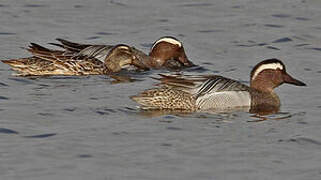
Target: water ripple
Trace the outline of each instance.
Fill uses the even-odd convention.
[[[89,158],[94,157],[92,155],[88,154],[80,154],[76,156],[79,158]]]
[[[0,35],[16,35],[16,33],[8,32],[0,32]]]
[[[74,5],[74,8],[83,8],[85,6],[81,5]]]
[[[100,115],[109,115],[111,113],[116,113],[117,111],[112,109],[106,108],[96,108],[98,109],[93,109],[94,112]]]
[[[9,78],[7,79],[11,80],[25,84],[34,84],[34,82],[25,78]]]
[[[62,110],[70,112],[74,112],[77,108],[73,107],[71,108],[65,108]]]
[[[288,14],[287,14],[273,14],[272,17],[281,18],[288,18],[292,16]]]
[[[264,26],[268,27],[277,28],[283,28],[284,26],[284,25],[270,24],[265,24]]]
[[[24,7],[29,7],[36,8],[41,7],[45,7],[48,5],[36,4],[25,4]]]
[[[98,32],[95,34],[100,35],[115,35],[117,33],[105,32]]]
[[[86,40],[91,40],[100,39],[102,37],[98,36],[90,36],[92,37],[87,37]]]
[[[281,43],[293,41],[291,38],[285,37],[283,38],[281,38],[274,41],[271,43]]]
[[[4,96],[0,96],[0,100],[8,100],[11,99]]]
[[[166,129],[170,130],[179,131],[184,129],[178,127],[174,127],[170,126],[171,127],[167,127]]]
[[[43,134],[28,136],[24,136],[22,137],[29,138],[44,138],[51,137],[57,135],[57,133],[46,133],[48,134]]]
[[[266,48],[275,50],[279,50],[281,49],[271,46],[266,46]]]
[[[214,30],[202,30],[196,31],[202,33],[207,33],[220,32],[224,32],[224,30],[218,30],[212,29]]]
[[[310,48],[304,48],[307,49],[319,51],[321,51],[321,48],[317,48],[314,47]]]
[[[5,134],[19,134],[19,132],[9,129],[5,128],[0,128],[0,133]]]
[[[301,145],[305,147],[309,147],[307,146],[318,148],[321,146],[321,142],[317,140],[311,138],[305,137],[295,137],[297,138],[284,139],[286,140],[282,139],[278,140],[280,142],[284,142],[295,143],[299,145]]]
[[[203,7],[204,6],[205,7],[212,6],[212,3],[191,3],[187,4],[180,5],[178,6],[185,7]]]
[[[296,44],[295,47],[301,47],[311,45],[311,44],[304,43],[302,44]]]
[[[302,21],[309,21],[310,19],[309,18],[301,17],[297,17],[294,19]]]
[[[109,1],[110,4],[121,6],[128,6],[124,3],[123,3],[113,0]]]
[[[169,20],[167,19],[160,19],[156,21],[160,22],[169,22]]]

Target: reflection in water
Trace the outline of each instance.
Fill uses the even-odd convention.
[[[180,117],[190,115],[195,112],[187,110],[140,110],[138,113],[139,115],[150,118],[152,117],[156,117],[170,115],[178,116]]]
[[[164,116],[164,119],[160,122],[166,122],[171,123],[173,120],[173,118],[167,118],[172,116],[183,117],[187,117],[192,118],[190,117],[201,118],[214,118],[210,115],[219,115],[214,117],[216,120],[226,122],[235,118],[232,118],[240,115],[238,114],[244,112],[250,114],[250,118],[254,119],[246,122],[259,122],[271,120],[282,120],[289,119],[295,116],[304,116],[306,112],[294,113],[292,114],[288,112],[279,112],[279,107],[271,107],[265,107],[255,108],[245,107],[226,109],[215,109],[203,111],[199,111],[177,110],[139,110],[138,114],[147,118],[150,118]]]
[[[256,114],[251,117],[256,118],[256,120],[250,121],[247,122],[258,122],[270,120],[282,120],[289,119],[295,116],[303,116],[307,113],[303,112],[295,113],[292,114],[288,112],[276,112],[276,113],[264,115],[258,115]]]
[[[280,108],[280,106],[273,106],[261,105],[263,106],[258,106],[252,107],[249,109],[249,113],[254,114],[260,116],[264,116],[274,114],[279,112]]]
[[[291,118],[293,116],[288,113],[279,113],[279,107],[273,106],[265,106],[263,107],[254,107],[256,108],[246,107],[231,108],[225,109],[213,109],[200,111],[182,110],[139,110],[138,114],[145,117],[156,117],[169,115],[180,116],[178,117],[190,116],[195,113],[204,113],[214,115],[231,114],[241,112],[246,112],[252,114],[251,117],[256,119],[254,120],[249,122],[256,122],[263,121],[271,119],[278,119],[278,120]],[[276,118],[270,115],[276,115],[274,114],[281,115],[281,116],[276,117]],[[206,118],[206,116],[201,116]],[[199,115],[198,118],[200,118]]]
[[[255,118],[255,120],[251,120],[247,122],[259,122],[269,120],[279,120],[288,119],[292,117],[294,115],[289,114],[291,113],[283,112],[279,112],[279,113],[268,115],[261,115],[255,114],[250,117]]]
[[[122,83],[126,83],[138,81],[138,80],[126,75],[110,75],[110,77],[114,79],[111,83],[114,84]]]

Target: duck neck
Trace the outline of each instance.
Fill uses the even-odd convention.
[[[267,108],[274,107],[278,108],[280,105],[280,101],[278,95],[274,92],[273,88],[273,84],[268,81],[260,81],[257,79],[253,81],[252,80],[250,85],[251,89],[252,102],[252,106],[255,106],[254,110],[255,109],[259,108],[261,110],[266,110]]]
[[[163,64],[161,58],[157,57],[152,54],[150,54],[148,64],[150,67],[157,69],[161,68]]]
[[[273,93],[274,86],[273,82],[262,78],[258,76],[258,77],[254,78],[256,79],[251,80],[250,87],[257,90],[261,92],[269,93]]]

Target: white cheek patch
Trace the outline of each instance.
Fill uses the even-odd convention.
[[[162,38],[155,42],[152,48],[153,49],[158,43],[162,42],[166,42],[171,44],[178,45],[180,47],[182,47],[182,43],[172,38],[167,38],[169,37],[165,38]]]
[[[252,79],[256,79],[255,78],[258,74],[264,70],[269,69],[277,70],[278,69],[283,70],[283,65],[279,63],[270,63],[268,64],[263,64],[256,69],[253,75]]]

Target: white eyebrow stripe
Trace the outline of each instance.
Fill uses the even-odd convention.
[[[180,47],[182,47],[182,43],[172,38],[162,38],[160,39],[154,43],[153,47],[152,45],[152,50],[158,43],[163,42],[169,42],[167,43],[178,45]]]
[[[124,49],[129,50],[129,47],[125,46],[119,46],[116,48],[120,49]]]
[[[283,65],[279,63],[270,63],[268,64],[263,64],[257,68],[253,75],[252,79],[256,79],[255,78],[258,74],[264,70],[268,69],[272,69],[275,70],[279,68],[281,70],[283,70]]]

